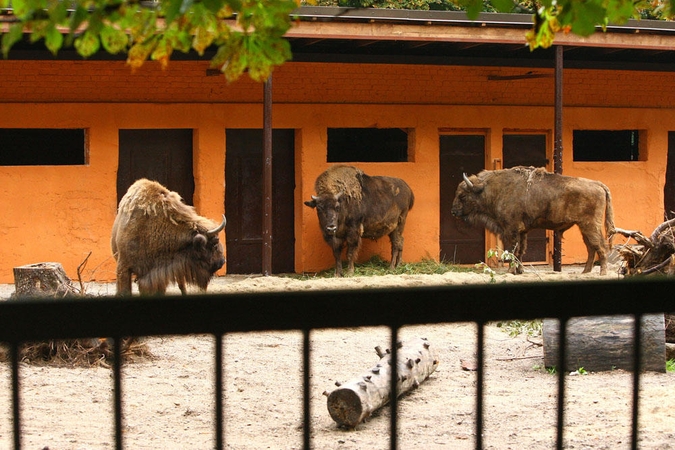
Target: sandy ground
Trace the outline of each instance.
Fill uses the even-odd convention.
[[[213,336],[185,337],[146,338],[154,358],[124,366],[124,444],[128,449],[213,449]],[[298,449],[302,447],[301,383],[301,336],[300,332],[231,334],[225,338],[225,362],[226,448],[231,449]],[[484,447],[491,449],[528,449],[553,448],[555,439],[557,379],[543,368],[543,353],[540,336],[528,339],[524,334],[512,338],[494,323],[486,327],[485,420]],[[114,449],[111,370],[102,367],[70,368],[24,364],[20,367],[23,402],[23,448],[37,450]],[[476,326],[462,323],[402,328],[400,338],[425,337],[435,347],[440,363],[437,370],[417,389],[403,397],[399,405],[399,448],[404,449],[474,449],[475,435],[475,372],[463,370],[459,361],[472,361],[475,352]],[[354,430],[339,429],[328,414],[324,392],[334,390],[336,381],[348,381],[378,363],[374,346],[388,347],[389,333],[383,328],[312,331],[311,418],[313,449],[388,449],[389,413],[385,407]],[[615,371],[568,377],[565,446],[571,449],[630,449],[631,373]],[[223,277],[215,280],[208,290],[218,292],[343,288],[490,282],[487,275],[475,273],[451,273],[443,275],[412,275],[301,280],[275,277]],[[641,381],[640,449],[665,449],[675,447],[675,373],[646,373]],[[8,366],[2,363],[0,375],[0,449],[10,449],[12,444]],[[544,268],[532,269],[522,276],[498,275],[498,282],[564,280],[579,278],[580,267],[558,274]],[[115,286],[108,284],[88,285],[88,293],[112,294]],[[14,292],[12,286],[0,286],[0,299]]]

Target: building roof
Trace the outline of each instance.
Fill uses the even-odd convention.
[[[532,26],[532,17],[528,14],[511,14],[483,13],[474,21],[469,20],[464,12],[440,11],[422,11],[312,7],[304,7],[297,10],[298,23],[286,34],[292,44],[294,61],[351,62],[417,64],[554,67],[554,48],[530,50],[525,41],[525,34]],[[554,44],[563,46],[565,68],[593,68],[666,71],[675,70],[675,22],[650,20],[629,20],[626,24],[609,26],[586,38],[571,34],[557,33]]]
[[[299,62],[456,65],[527,67],[542,68],[554,67],[554,48],[530,50],[525,41],[525,34],[532,25],[532,17],[528,14],[482,13],[476,21],[469,20],[465,12],[319,7],[300,7],[292,13],[296,20],[286,36],[292,45],[293,61]],[[664,71],[675,71],[675,22],[650,20],[629,20],[626,24],[609,26],[588,37],[581,37],[571,34],[557,33],[554,44],[563,46],[564,68],[577,68]],[[54,59],[42,43],[30,44],[26,41],[15,45],[9,54],[11,59]],[[214,54],[207,52],[202,58],[193,52],[187,55],[174,52],[172,59],[210,59]],[[61,49],[57,59],[81,59],[73,49]],[[100,52],[89,59],[126,59],[125,55],[110,55]]]

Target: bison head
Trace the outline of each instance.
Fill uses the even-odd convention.
[[[194,248],[207,257],[204,259],[208,261],[209,271],[213,274],[225,265],[225,259],[223,255],[223,247],[219,240],[218,234],[226,227],[226,219],[223,214],[223,220],[216,228],[207,231],[203,234],[199,233],[194,236],[193,241]]]
[[[338,230],[343,199],[344,199],[343,192],[333,195],[329,194],[320,196],[312,196],[312,200],[304,202],[306,205],[317,210],[317,214],[322,232],[327,235],[335,235]]]
[[[479,198],[480,194],[484,191],[484,182],[474,175],[468,178],[466,174],[463,174],[463,180],[458,186],[451,210],[452,215],[459,218],[465,218],[473,213],[477,210]]]

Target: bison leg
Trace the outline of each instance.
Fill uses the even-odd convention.
[[[329,243],[333,251],[335,262],[335,277],[343,277],[343,272],[341,256],[342,252],[343,242],[342,240],[334,237]]]
[[[515,258],[516,259],[509,262],[509,272],[515,274],[523,274],[522,256],[526,247],[527,237],[526,233],[514,232],[502,235],[501,239],[504,246],[504,250],[507,250],[512,253]]]
[[[581,273],[588,273],[592,271],[595,255],[597,252],[600,263],[600,275],[606,275],[607,269],[607,250],[604,244],[604,240],[601,234],[597,237],[597,233],[593,234],[587,233],[582,230],[581,229],[584,242],[587,248],[588,256],[584,269]]]
[[[131,270],[122,265],[118,263],[116,278],[117,295],[131,295],[132,289]]]
[[[395,229],[389,236],[391,243],[391,257],[390,270],[394,269],[401,263],[402,259],[402,255],[404,239],[399,229]]]
[[[354,272],[354,265],[357,258],[361,243],[361,238],[358,234],[354,236],[348,236],[347,241],[347,259],[348,263],[347,274],[352,276]]]

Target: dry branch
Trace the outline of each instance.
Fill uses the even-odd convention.
[[[616,233],[635,240],[637,245],[625,244],[617,247],[617,251],[624,261],[622,271],[624,275],[645,275],[656,273],[671,275],[675,273],[675,237],[673,230],[675,218],[661,223],[648,238],[638,230],[626,230],[617,228]]]
[[[373,368],[344,384],[335,383],[338,387],[328,395],[327,407],[331,416],[341,427],[353,428],[366,419],[374,412],[389,402],[391,391],[391,357],[390,350],[383,351],[379,346],[375,348],[380,360]],[[420,338],[404,342],[399,344],[397,353],[398,359],[397,370],[398,374],[397,389],[397,397],[417,387],[433,373],[439,362],[429,342],[425,339]]]

